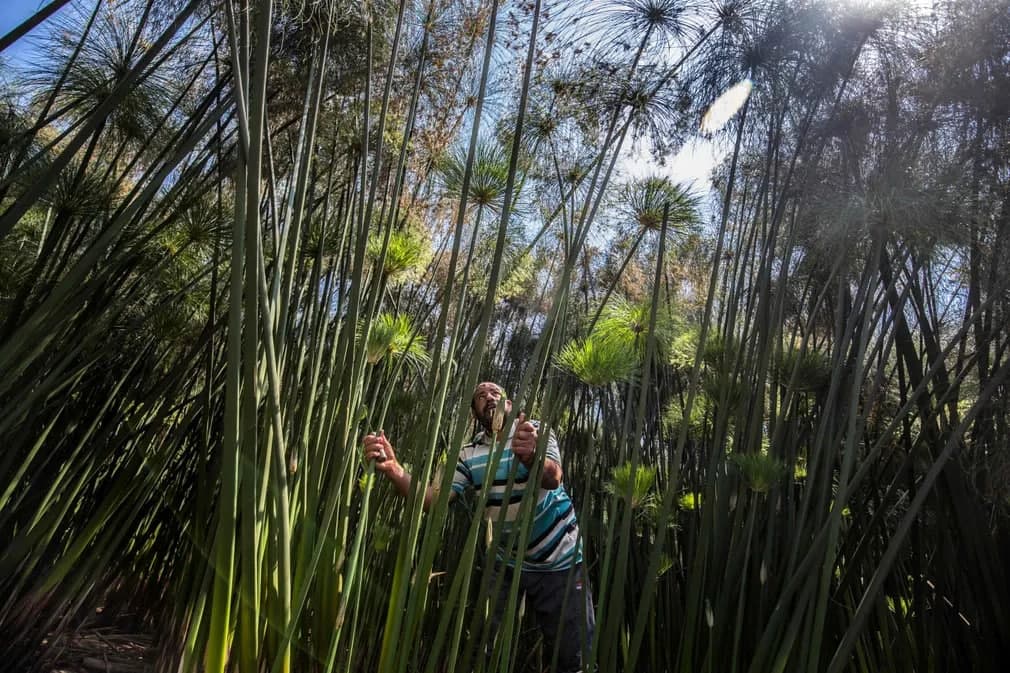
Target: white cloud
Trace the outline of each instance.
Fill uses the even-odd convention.
[[[726,150],[713,140],[698,136],[689,140],[676,153],[661,164],[652,157],[647,147],[647,140],[643,139],[636,142],[622,157],[618,163],[621,174],[627,178],[638,178],[658,175],[665,176],[673,181],[690,187],[692,192],[703,196],[709,194],[712,189],[711,178],[712,169],[725,157]]]

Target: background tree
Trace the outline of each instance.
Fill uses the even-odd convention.
[[[287,3],[270,0],[118,0],[40,9],[26,38],[43,47],[32,63],[4,62],[0,131],[0,529],[0,657],[17,670],[75,670],[91,659],[183,671],[545,671],[554,656],[533,640],[515,601],[496,640],[482,620],[501,528],[482,521],[483,493],[462,500],[473,516],[449,512],[449,464],[472,429],[468,396],[478,379],[502,381],[516,405],[561,440],[566,486],[577,503],[600,632],[588,666],[604,671],[999,671],[1009,640],[1006,355],[1007,94],[1010,17],[1004,2],[856,5],[831,2],[614,0],[602,3],[452,0]],[[383,429],[420,482],[442,484],[435,505],[423,515],[420,489],[397,499],[359,459],[362,433]],[[692,193],[663,173],[663,161],[701,137],[724,152],[708,193]],[[627,180],[628,141],[650,151],[656,175]]]

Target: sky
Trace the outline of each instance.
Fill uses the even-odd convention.
[[[713,168],[721,159],[723,154],[714,143],[703,138],[699,135],[670,157],[661,165],[653,160],[644,144],[640,143],[625,149],[618,165],[618,171],[624,178],[632,178],[664,175],[676,182],[689,185],[700,195],[707,194],[711,188],[710,175]],[[6,34],[32,15],[41,7],[47,4],[47,0],[0,0],[0,35]],[[32,50],[31,40],[21,39],[0,55],[4,59],[15,64],[29,58]],[[48,21],[29,34],[29,38],[45,30]],[[59,11],[66,12],[69,5]]]
[[[644,143],[640,142],[625,150],[619,162],[620,169],[624,176],[632,178],[650,177],[659,175],[668,177],[671,181],[689,186],[692,191],[700,195],[707,194],[711,187],[710,175],[713,169],[724,156],[724,152],[715,142],[699,135],[689,140],[676,152],[666,159],[665,163],[661,165],[653,159]]]
[[[0,0],[0,36],[5,35],[31,16],[40,8],[48,3],[43,0]],[[1,54],[0,57],[13,62],[17,62],[26,58],[31,52],[30,40],[23,39],[16,42]],[[45,23],[29,33],[29,37],[45,29]],[[67,11],[69,4],[60,10],[57,14]]]
[[[0,6],[0,34],[5,34],[18,25],[34,13],[38,9],[45,4],[39,0],[5,0]]]

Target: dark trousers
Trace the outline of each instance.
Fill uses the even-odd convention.
[[[570,569],[548,572],[521,571],[519,581],[519,598],[525,596],[527,606],[532,608],[545,639],[544,662],[550,663],[557,645],[558,655],[556,673],[577,673],[582,670],[583,652],[588,656],[595,630],[595,618],[590,587],[582,565],[580,564]],[[495,571],[505,574],[491,612],[493,633],[497,633],[506,607],[514,570],[506,566],[501,566]]]

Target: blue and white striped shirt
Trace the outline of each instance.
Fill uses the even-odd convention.
[[[574,506],[562,484],[553,489],[539,488],[530,536],[522,566],[523,571],[549,571],[564,570],[582,562],[582,550]],[[514,525],[519,525],[518,519],[522,500],[529,477],[529,470],[519,462],[513,487],[507,504],[503,502],[513,458],[510,434],[491,484],[486,503],[485,516],[492,521],[497,521],[502,507],[507,506],[504,528],[499,538],[504,546]],[[459,453],[452,486],[454,493],[461,495],[469,485],[480,491],[487,482],[487,470],[494,444],[482,431],[470,443],[463,446]],[[546,457],[560,464],[561,459],[556,438],[552,434],[547,438]],[[512,567],[516,560],[499,548],[498,559]]]

